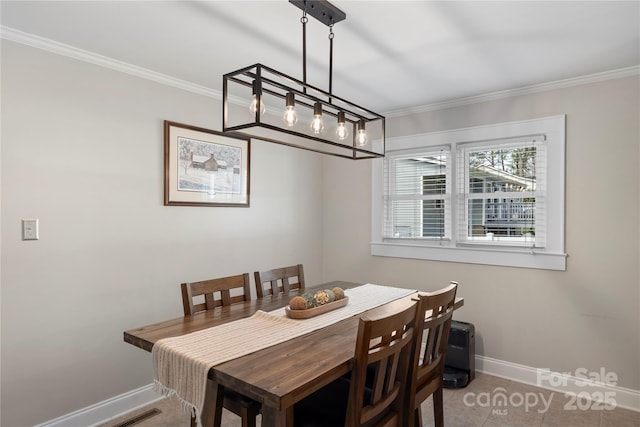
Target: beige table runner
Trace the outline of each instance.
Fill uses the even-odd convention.
[[[158,340],[153,347],[152,352],[154,364],[154,382],[157,389],[167,396],[179,399],[185,409],[195,414],[199,422],[204,404],[207,376],[210,369],[214,366],[314,331],[415,292],[414,290],[368,284],[345,290],[345,294],[349,297],[349,302],[346,306],[312,318],[300,320],[287,318],[284,308],[269,312],[259,311],[250,317],[181,336]]]

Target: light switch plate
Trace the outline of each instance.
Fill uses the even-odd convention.
[[[22,219],[22,240],[39,240],[38,219]]]

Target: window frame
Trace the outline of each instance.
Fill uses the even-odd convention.
[[[476,142],[517,138],[527,135],[544,135],[546,139],[546,167],[544,179],[547,183],[546,196],[546,240],[544,248],[465,244],[457,236],[457,226],[458,214],[455,200],[458,196],[457,188],[452,187],[452,207],[451,226],[452,234],[451,239],[396,239],[383,237],[384,217],[384,158],[373,159],[372,170],[372,229],[371,254],[377,256],[394,257],[530,268],[566,271],[565,234],[565,115],[544,118],[443,131],[387,139],[387,155],[407,153],[431,149],[441,146],[450,146],[452,168],[458,167],[456,158],[458,145]],[[451,174],[452,178],[456,174],[455,170]]]

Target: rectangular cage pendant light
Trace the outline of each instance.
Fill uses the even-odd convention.
[[[302,81],[259,63],[223,75],[223,131],[238,133],[257,139],[350,159],[365,159],[383,157],[385,152],[385,117],[343,99],[331,93],[331,70],[329,92],[306,83],[306,45],[303,57],[304,77]],[[311,15],[330,27],[337,21],[333,17],[340,13],[337,19],[342,20],[346,16],[326,1],[289,1],[304,10],[305,18],[308,9]]]
[[[223,75],[223,132],[239,132],[254,138],[304,149],[351,159],[364,159],[384,156],[385,149],[384,132],[385,121],[384,117],[261,64],[256,64],[249,67]],[[297,120],[292,119],[286,120],[287,106],[292,100]]]

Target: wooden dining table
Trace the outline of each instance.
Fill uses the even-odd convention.
[[[209,370],[206,394],[207,405],[203,408],[202,419],[203,426],[213,426],[216,409],[221,409],[224,389],[228,388],[262,403],[262,427],[284,427],[293,425],[295,403],[351,371],[352,367],[359,318],[363,316],[374,317],[385,316],[414,303],[415,293],[325,327],[315,331],[214,366]],[[150,352],[157,341],[164,338],[180,336],[251,316],[259,310],[270,311],[287,306],[290,299],[299,294],[298,290],[231,305],[130,330],[124,332],[124,341]],[[336,287],[347,289],[362,285],[354,282],[334,281],[311,288],[307,288],[305,292]],[[456,298],[455,309],[465,304],[463,298]]]

